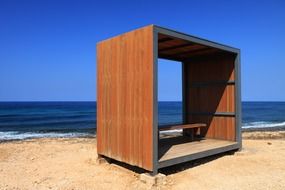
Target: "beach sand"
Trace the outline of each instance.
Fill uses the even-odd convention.
[[[243,134],[243,150],[240,152],[211,157],[193,162],[182,164],[162,170],[161,172],[167,175],[165,183],[158,186],[153,186],[144,183],[139,180],[139,174],[115,164],[96,164],[96,138],[70,138],[48,139],[38,139],[18,141],[4,142],[0,143],[0,189],[110,189],[189,189],[220,189],[218,190],[229,189],[285,189],[285,132],[248,132]]]

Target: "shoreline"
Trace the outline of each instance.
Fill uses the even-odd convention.
[[[256,128],[246,128],[242,129],[242,132],[243,138],[250,139],[263,139],[268,138],[268,139],[272,138],[276,139],[285,137],[285,126],[281,127],[276,127]],[[29,137],[21,139],[0,139],[0,143],[8,142],[21,141],[35,139],[51,139],[74,138],[96,138],[96,132],[93,134],[80,135],[76,136],[77,135],[72,136],[52,137]],[[161,136],[173,136],[178,135],[182,132],[173,130],[174,131],[165,132],[161,133]],[[254,135],[248,135],[251,134],[255,134],[258,133],[258,136]],[[282,135],[277,135],[279,133]],[[274,135],[269,135],[272,134]]]
[[[282,127],[266,127],[260,128],[262,127],[256,128],[242,128],[242,132],[259,132],[263,131],[267,132],[276,131],[285,131],[285,126],[280,126]]]
[[[85,136],[81,136],[67,137],[34,137],[22,139],[12,139],[4,140],[0,140],[0,144],[3,143],[10,143],[17,142],[26,141],[30,141],[44,139],[56,140],[57,139],[96,139],[96,134],[95,136],[89,135]]]

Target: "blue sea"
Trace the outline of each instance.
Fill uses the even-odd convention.
[[[17,140],[30,138],[53,137],[77,137],[96,136],[96,102],[0,102],[0,141],[11,140]],[[285,102],[242,102],[242,124],[243,130],[252,130],[256,129],[260,130],[281,129],[285,129]],[[159,114],[159,124],[181,123],[182,119],[182,106],[181,102],[159,102],[158,106]]]

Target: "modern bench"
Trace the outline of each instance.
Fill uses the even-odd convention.
[[[161,131],[176,130],[180,129],[194,129],[205,128],[207,125],[204,123],[194,123],[192,124],[188,124],[172,125],[166,125],[160,126],[158,130]],[[185,134],[191,138],[192,141],[194,138],[194,132],[195,131],[191,130],[191,132],[189,133],[186,132]]]

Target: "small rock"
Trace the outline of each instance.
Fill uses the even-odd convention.
[[[271,142],[267,142],[268,145],[272,145],[272,143]]]

